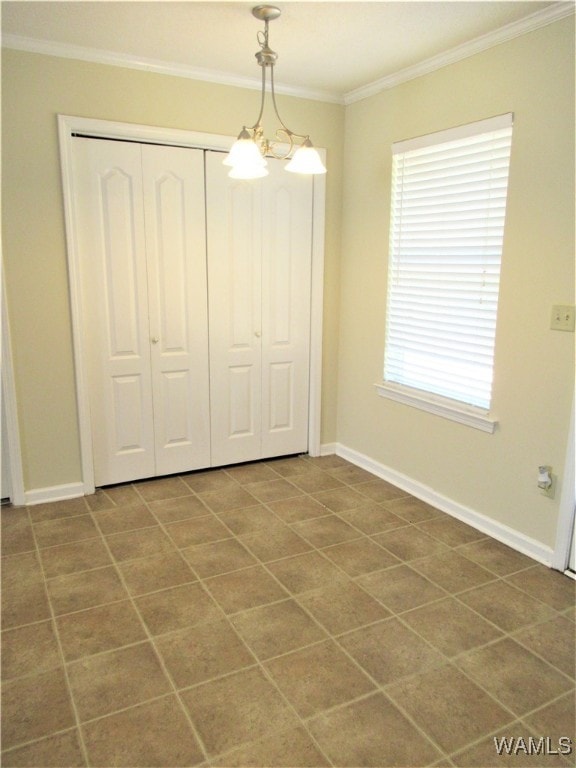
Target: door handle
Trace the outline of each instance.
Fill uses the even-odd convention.
[[[153,344],[157,344],[159,341],[160,340],[159,337],[151,337],[151,341]]]
[[[254,333],[255,337],[260,338],[261,336],[261,332],[259,331],[255,331]]]

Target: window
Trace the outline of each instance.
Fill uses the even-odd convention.
[[[466,417],[457,419],[492,432],[495,424],[486,416],[490,407],[499,283],[512,131],[512,113],[393,145],[392,191],[384,382],[379,388],[380,393],[452,417],[460,412]]]

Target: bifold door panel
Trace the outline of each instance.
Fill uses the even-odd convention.
[[[103,485],[208,466],[210,462],[208,369],[203,151],[132,143],[78,138],[74,145],[74,167],[77,246],[81,255],[84,319],[84,350],[86,354],[96,485]]]
[[[97,486],[306,451],[308,442],[312,212],[312,180],[285,172],[280,162],[269,161],[270,176],[250,184],[229,179],[220,153],[188,148],[76,137],[73,143],[73,208],[75,247],[79,255],[84,352],[91,426],[95,481]]]
[[[312,179],[285,172],[282,162],[268,161],[269,176],[257,183],[230,179],[219,154],[208,153],[206,162],[211,404],[212,461],[216,465],[307,451],[308,437],[312,216]]]

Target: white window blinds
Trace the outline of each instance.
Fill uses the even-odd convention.
[[[488,410],[490,406],[498,296],[512,130],[512,113],[424,137],[394,144],[393,150],[392,195],[384,380]]]

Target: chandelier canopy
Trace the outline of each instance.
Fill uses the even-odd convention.
[[[289,171],[303,174],[322,174],[327,172],[319,155],[307,134],[299,134],[289,129],[280,117],[276,102],[274,87],[274,68],[278,55],[269,46],[269,22],[279,17],[281,12],[278,7],[267,5],[260,5],[252,8],[252,14],[266,25],[256,36],[261,49],[255,54],[258,64],[262,70],[262,79],[260,111],[256,123],[250,127],[244,126],[223,163],[231,167],[229,177],[240,179],[255,179],[268,175],[266,156],[289,160],[284,168]],[[265,138],[261,122],[264,110],[266,95],[266,74],[268,70],[270,74],[270,85],[273,108],[281,127],[276,130],[276,142]]]

